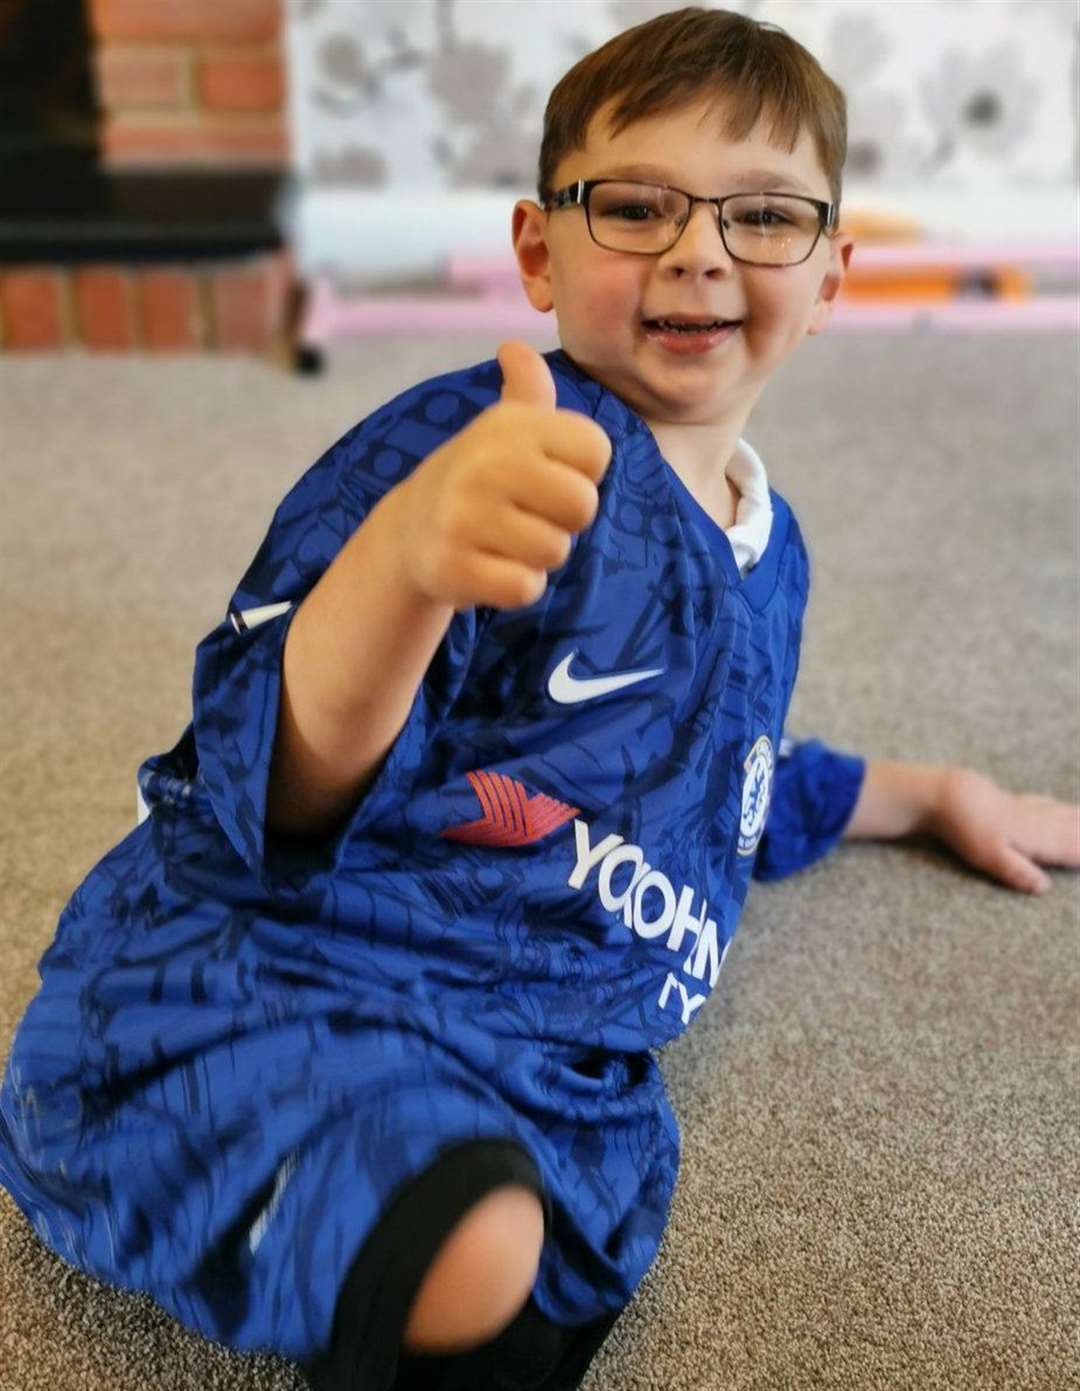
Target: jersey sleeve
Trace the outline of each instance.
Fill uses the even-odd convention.
[[[437,429],[424,414],[422,397],[418,412],[395,412],[393,403],[363,421],[326,452],[295,485],[276,510],[266,536],[228,604],[226,616],[197,646],[193,680],[193,729],[199,780],[208,794],[213,813],[229,841],[265,889],[282,875],[303,877],[315,868],[334,869],[344,839],[372,815],[419,758],[433,724],[441,718],[467,668],[477,626],[475,609],[456,614],[421,686],[405,723],[380,770],[348,820],[320,841],[268,834],[265,822],[268,780],[276,733],[284,643],[298,606],[378,500],[480,408],[458,398],[459,409]]]
[[[811,866],[836,846],[853,814],[865,774],[865,759],[833,750],[818,740],[793,741],[785,737],[780,744],[766,821],[752,873],[754,879],[767,882],[780,879]]]

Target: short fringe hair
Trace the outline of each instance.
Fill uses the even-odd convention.
[[[839,205],[847,141],[846,101],[842,89],[830,79],[813,56],[782,29],[733,12],[696,6],[668,12],[620,33],[581,60],[562,77],[552,91],[546,107],[539,162],[538,191],[541,203],[553,191],[552,182],[558,163],[572,150],[584,148],[590,120],[606,102],[622,98],[608,115],[613,136],[640,118],[681,108],[705,97],[730,105],[724,132],[733,142],[747,137],[764,109],[771,122],[770,141],[793,150],[803,129],[809,129],[829,184],[831,201]]]

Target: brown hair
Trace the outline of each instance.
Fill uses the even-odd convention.
[[[733,141],[747,137],[765,106],[772,123],[769,140],[793,150],[804,127],[810,131],[829,184],[831,201],[840,202],[842,170],[847,150],[846,103],[842,89],[828,77],[814,57],[782,29],[725,10],[690,7],[667,13],[622,32],[581,60],[558,81],[547,102],[540,154],[538,188],[541,202],[551,191],[557,163],[570,151],[584,148],[589,121],[606,102],[622,96],[608,117],[613,136],[639,118],[679,108],[706,95],[731,104],[724,132]]]

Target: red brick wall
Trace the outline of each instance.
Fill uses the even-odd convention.
[[[288,156],[281,0],[87,0],[96,46],[95,67],[99,100],[104,113],[101,136],[104,161],[113,166],[151,165],[157,168],[169,163],[284,165]]]
[[[0,351],[54,351],[72,347],[101,351],[261,351],[271,346],[285,328],[294,276],[288,252],[255,256],[231,263],[154,266],[0,266]]]
[[[101,110],[102,161],[110,168],[284,167],[288,155],[282,0],[85,0],[95,45],[94,68]],[[285,251],[214,264],[0,266],[0,351],[52,351],[69,347],[100,351],[258,351],[268,347],[284,328],[293,276],[290,256]]]

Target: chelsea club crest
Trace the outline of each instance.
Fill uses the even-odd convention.
[[[763,734],[755,743],[744,764],[746,772],[743,788],[740,827],[737,850],[739,854],[745,856],[753,854],[756,849],[765,825],[770,799],[774,766],[774,755],[771,741]]]

